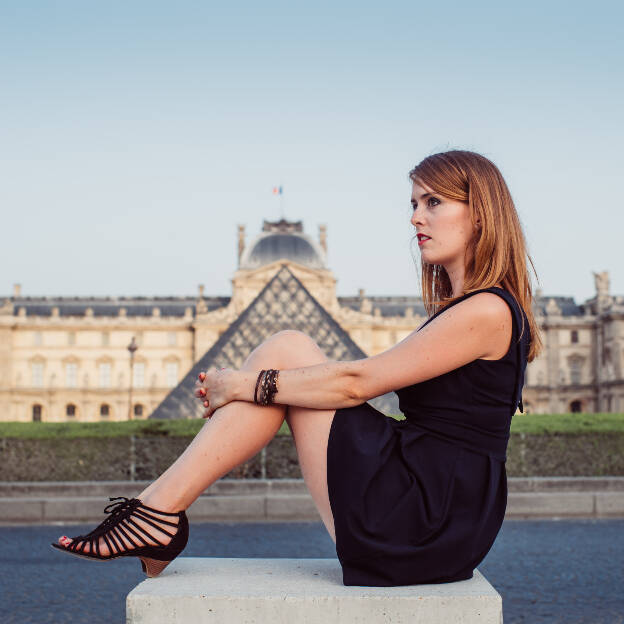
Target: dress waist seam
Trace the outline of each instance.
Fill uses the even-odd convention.
[[[431,435],[448,443],[465,449],[491,458],[497,461],[506,462],[507,457],[506,453],[489,450],[481,448],[466,442],[448,437],[441,433],[429,429],[416,422],[406,420],[408,425],[420,429],[423,433]]]

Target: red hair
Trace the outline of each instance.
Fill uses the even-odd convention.
[[[408,173],[411,181],[430,188],[436,193],[452,200],[464,202],[468,204],[473,225],[480,221],[481,227],[477,230],[467,249],[464,285],[464,294],[499,284],[513,295],[526,313],[529,323],[531,339],[528,361],[535,359],[544,347],[533,312],[533,297],[527,262],[529,262],[537,278],[535,267],[527,249],[527,245],[518,214],[508,188],[498,168],[484,156],[470,151],[453,150],[428,156]],[[424,305],[429,315],[454,301],[450,279],[443,266],[424,262],[421,258],[421,279]]]

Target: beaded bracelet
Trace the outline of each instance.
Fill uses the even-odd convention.
[[[272,369],[267,372],[268,381],[267,386],[267,390],[265,398],[265,405],[273,404],[274,396],[277,392],[277,378],[279,371],[275,369]]]
[[[277,385],[277,381],[279,374],[279,370],[275,369],[264,369],[259,372],[256,384],[256,389],[254,393],[254,402],[265,406],[273,403],[274,397],[278,390]],[[260,392],[259,397],[257,391],[260,387]]]
[[[258,389],[260,382],[260,380],[262,376],[265,371],[263,369],[259,374],[256,382],[254,394],[254,403],[258,403],[257,395]]]
[[[261,384],[261,391],[259,400],[261,405],[265,405],[265,406],[269,404],[269,398],[271,379],[271,369],[265,371]]]
[[[270,385],[269,388],[270,395],[269,393],[267,400],[267,404],[272,404],[274,401],[274,397],[278,390],[277,386],[277,382],[279,374],[279,370],[275,369],[271,371]]]

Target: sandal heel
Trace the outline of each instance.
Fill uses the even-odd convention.
[[[153,559],[146,557],[138,557],[140,558],[143,571],[148,577],[152,578],[157,576],[166,568],[170,561],[161,561]]]

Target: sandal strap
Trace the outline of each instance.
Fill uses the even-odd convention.
[[[132,527],[130,523],[128,523],[123,527],[124,531],[128,531],[128,539],[132,542],[135,547],[139,548],[142,546],[147,546],[149,545],[139,533]],[[136,539],[142,543],[138,544],[130,537],[130,533],[135,536]]]
[[[162,524],[177,527],[179,523],[171,522],[144,511],[140,507],[133,511],[133,515],[142,517],[143,518],[149,518],[156,521],[160,524]]]
[[[101,540],[97,539],[95,541],[95,546],[96,554],[98,557],[102,557],[100,546],[100,541]]]
[[[148,506],[143,504],[139,499],[135,499],[135,500],[139,500],[140,505],[139,506],[150,511],[156,512],[159,514],[171,516],[178,516],[182,513],[181,511],[177,512],[165,512]]]
[[[157,538],[153,536],[148,532],[143,527],[138,524],[131,518],[127,520],[134,525],[138,531],[140,531],[149,538],[156,542],[157,545],[162,546],[164,545],[157,539]],[[147,542],[145,545],[148,546]]]
[[[116,554],[123,551],[124,547],[123,542],[117,533],[117,526],[111,528],[109,532],[109,536],[111,540],[115,546],[116,550]]]
[[[107,547],[111,556],[114,552],[114,550],[108,538],[106,533],[105,532],[102,536],[102,538],[107,546]]]
[[[170,536],[173,536],[159,525],[161,522],[168,525],[177,527],[177,524],[155,518],[153,516],[145,514],[137,510],[133,515],[141,519],[148,524],[157,529]],[[153,524],[155,523],[150,520],[156,520],[157,524]]]

